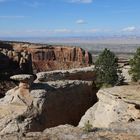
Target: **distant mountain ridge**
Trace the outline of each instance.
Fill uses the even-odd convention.
[[[82,43],[99,44],[140,44],[140,36],[129,36],[119,35],[116,35],[112,36],[87,36],[83,37],[85,36],[68,37],[0,37],[0,40],[18,41],[22,41],[24,42],[26,41],[38,43]]]

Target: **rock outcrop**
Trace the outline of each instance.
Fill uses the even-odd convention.
[[[122,124],[120,125],[126,124],[123,126],[129,126],[128,124],[130,123],[130,127],[132,125],[131,123],[138,122],[136,123],[140,125],[140,86],[138,85],[130,85],[128,86],[120,86],[111,88],[103,89],[99,90],[99,91],[97,94],[97,96],[99,100],[95,105],[88,110],[82,118],[79,124],[79,127],[84,127],[85,123],[88,121],[93,127],[104,128],[110,128],[115,125],[118,126],[118,129],[121,127],[117,124]],[[135,127],[131,127],[131,129],[136,129]]]
[[[37,80],[40,81],[46,82],[49,81],[64,80],[78,80],[93,81],[95,79],[95,75],[94,66],[90,66],[90,67],[79,68],[75,69],[65,70],[58,70],[46,72],[43,72],[37,73]]]
[[[48,46],[44,47],[41,46],[37,47],[30,47],[29,51],[32,55],[33,66],[36,71],[37,69],[37,72],[49,70],[57,70],[66,69],[77,68],[85,66],[90,66],[88,65],[92,63],[91,55],[88,52],[83,50],[84,49],[74,47],[70,47],[54,46]]]
[[[41,131],[47,128],[56,126],[62,124],[71,124],[76,126],[87,109],[91,107],[96,101],[96,94],[97,90],[92,81],[69,80],[64,80],[44,82],[39,82],[39,80],[33,83],[34,77],[31,75],[16,75],[11,77],[11,78],[20,82],[19,86],[18,86],[13,89],[9,90],[6,94],[4,98],[0,99],[0,134],[14,133],[19,132],[23,133],[24,132]]]
[[[90,53],[80,48],[74,47],[60,46],[39,44],[16,42],[1,42],[0,45],[0,60],[3,61],[8,62],[5,64],[0,64],[0,68],[6,68],[14,67],[14,71],[17,67],[18,72],[20,69],[22,72],[23,73],[28,73],[32,71],[32,67],[35,73],[38,72],[45,71],[66,69],[75,68],[81,67],[88,66],[92,63],[92,57]],[[12,65],[9,64],[13,63],[12,64]]]
[[[132,76],[129,74],[130,66],[128,65],[124,66],[122,68],[122,74],[124,77],[124,82],[126,83],[128,83],[132,82]]]
[[[5,73],[9,75],[11,75],[19,73],[32,73],[32,61],[30,52],[29,52],[25,50],[20,51],[16,50],[15,51],[12,45],[13,44],[3,43],[5,42],[0,42],[0,61],[3,63],[0,63],[0,73],[3,77],[4,73]]]

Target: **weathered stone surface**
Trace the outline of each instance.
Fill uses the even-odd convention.
[[[44,121],[43,124],[45,128],[48,127],[52,127],[57,125],[64,124],[69,123],[67,124],[77,125],[80,119],[88,108],[96,102],[96,94],[97,90],[92,81],[79,81],[77,80],[73,81],[69,81],[65,80],[67,81],[61,81],[42,83],[41,85],[41,83],[37,86],[42,86],[43,89],[46,89],[47,92],[46,97],[47,95],[44,107],[44,111],[42,115],[46,116]],[[31,95],[38,95],[39,90],[32,90],[31,93]],[[35,89],[37,88],[36,84],[35,86],[34,84]],[[38,87],[39,89],[41,88],[39,87]]]
[[[65,70],[58,70],[46,72],[43,72],[37,73],[37,79],[38,81],[42,81],[46,82],[49,81],[64,80],[80,80],[93,81],[95,78],[94,66],[90,66],[90,67],[79,68],[75,69]]]
[[[74,80],[76,81],[61,81],[42,83],[41,82],[32,84],[32,86],[31,87],[27,86],[22,86],[20,85],[11,90],[7,92],[5,97],[1,99],[0,100],[0,134],[3,135],[1,134],[20,132],[41,131],[47,128],[59,125],[69,123],[67,124],[77,125],[80,119],[87,109],[93,105],[96,101],[96,91],[97,91],[92,82],[88,81],[80,81]],[[19,76],[18,78],[15,79],[19,79]],[[22,79],[21,77],[20,80]]]
[[[129,74],[130,66],[128,65],[124,66],[122,68],[122,75],[123,75],[125,79],[124,78],[124,82],[128,83],[132,82],[132,76]]]
[[[75,127],[68,125],[62,125],[60,126],[44,130],[43,132],[37,132],[23,133],[25,134],[19,133],[15,133],[8,135],[9,134],[1,136],[0,137],[3,140],[11,140],[9,139],[17,140],[21,139],[22,140],[138,140],[140,139],[140,135],[136,135],[131,132],[131,133],[120,132],[107,130],[103,130],[93,131],[89,133],[84,132],[83,130],[77,127]]]
[[[83,127],[86,122],[89,121],[89,123],[93,125],[93,127],[108,128],[113,123],[128,123],[132,121],[139,121],[140,117],[140,87],[135,85],[131,86],[130,85],[128,86],[122,86],[105,89],[101,89],[97,94],[99,100],[94,106],[90,108],[82,118],[79,124],[79,127]]]
[[[135,122],[132,118],[131,120],[128,121],[130,122],[121,123],[123,122],[117,122],[110,124],[109,128],[110,126],[110,130],[112,130],[114,132],[122,132],[131,134],[140,135],[140,120],[136,121]]]

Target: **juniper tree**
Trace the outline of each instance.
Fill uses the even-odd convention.
[[[100,54],[95,63],[96,80],[96,84],[101,87],[102,86],[113,86],[118,84],[118,83],[123,81],[123,78],[120,73],[122,72],[118,69],[118,59],[115,55],[114,53],[107,49],[103,49],[105,50]]]
[[[132,80],[136,82],[140,80],[140,48],[139,47],[134,55],[134,56],[130,61],[130,65],[131,67],[129,72],[132,76]]]

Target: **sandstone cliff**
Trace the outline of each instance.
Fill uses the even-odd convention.
[[[1,42],[0,45],[0,60],[7,62],[4,64],[0,64],[0,68],[14,67],[14,70],[18,67],[20,70],[21,68],[24,73],[26,72],[26,73],[31,71],[31,63],[35,74],[36,72],[52,70],[65,69],[76,68],[80,67],[89,66],[92,62],[92,58],[90,53],[80,48],[75,47],[59,46],[40,44],[27,43],[17,42]],[[9,64],[13,63],[12,64],[12,65]],[[24,68],[26,67],[27,69]]]

